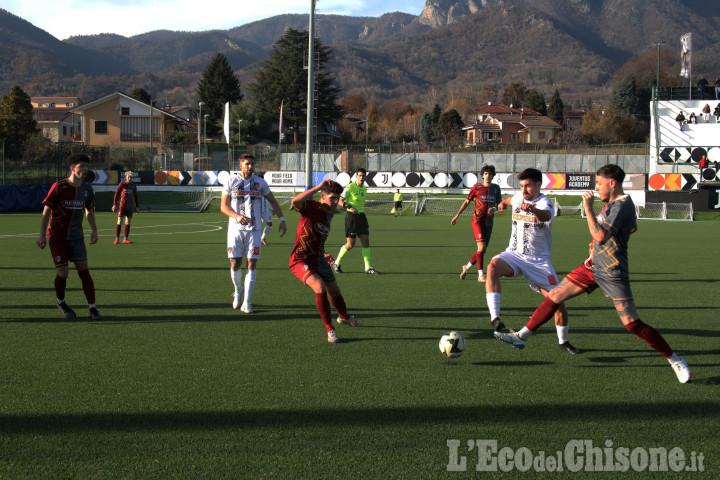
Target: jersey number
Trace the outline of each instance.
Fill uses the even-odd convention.
[[[557,285],[557,281],[555,276],[550,275],[548,278],[550,285]]]
[[[253,255],[260,255],[260,247],[257,247],[257,246],[253,248]]]

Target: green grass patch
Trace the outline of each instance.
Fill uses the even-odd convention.
[[[502,447],[554,454],[575,439],[586,439],[600,447],[681,448],[687,455],[703,453],[705,471],[688,477],[717,478],[720,473],[720,376],[718,268],[714,259],[720,224],[716,218],[695,222],[641,221],[630,250],[633,290],[642,319],[657,328],[692,366],[693,384],[680,385],[666,360],[624,329],[609,301],[599,292],[570,301],[570,339],[583,353],[574,357],[559,351],[553,325],[544,326],[521,352],[492,339],[483,287],[471,276],[459,281],[460,267],[475,249],[468,217],[450,227],[450,217],[370,215],[372,259],[381,276],[364,275],[359,249],[349,252],[338,280],[350,310],[366,327],[337,329],[341,344],[329,345],[311,293],[287,269],[298,215],[287,211],[289,234],[280,239],[275,225],[260,259],[251,316],[231,309],[232,284],[225,250],[226,220],[216,211],[203,214],[140,214],[133,219],[132,245],[113,245],[115,215],[99,212],[100,243],[87,246],[102,321],[90,321],[78,277],[71,271],[66,298],[79,317],[67,322],[55,307],[51,255],[34,244],[41,217],[37,214],[0,216],[0,247],[4,253],[0,276],[0,478],[432,478],[477,476],[478,451],[467,442],[493,438]],[[555,219],[553,263],[561,276],[577,266],[587,253],[587,223],[581,217],[565,216]],[[502,320],[519,329],[542,299],[521,279],[502,280]],[[454,362],[441,357],[437,346],[440,336],[451,329],[461,331],[469,342],[465,354]],[[508,215],[498,215],[486,260],[506,247],[510,229]],[[450,439],[460,440],[459,454],[466,456],[467,473],[447,472]],[[344,240],[342,218],[337,218],[326,248],[335,256]],[[572,473],[567,467],[560,473],[526,472],[529,478],[586,478],[589,472]],[[627,478],[676,478],[678,473],[628,470]],[[484,478],[517,478],[519,471],[482,473]],[[616,478],[617,472],[595,472],[591,478]]]

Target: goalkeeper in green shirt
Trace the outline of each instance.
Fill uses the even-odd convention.
[[[372,267],[369,238],[369,225],[364,210],[367,193],[367,187],[365,183],[366,170],[361,168],[357,170],[354,183],[350,183],[345,189],[339,202],[339,206],[347,209],[345,221],[346,243],[341,249],[333,266],[336,273],[343,273],[341,266],[342,261],[345,255],[355,246],[356,240],[359,236],[362,247],[362,251],[365,267],[365,273],[370,274],[378,274],[380,273]]]

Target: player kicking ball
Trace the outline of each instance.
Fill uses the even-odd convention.
[[[337,208],[343,189],[340,184],[331,180],[324,180],[321,184],[295,196],[291,203],[294,208],[301,215],[293,248],[289,262],[290,270],[302,282],[313,290],[318,311],[326,328],[328,342],[338,344],[339,340],[332,323],[330,301],[338,312],[337,323],[359,328],[363,325],[356,321],[353,316],[348,314],[345,302],[335,278],[333,270],[326,259],[324,244],[329,233],[332,218]],[[311,197],[320,191],[320,202]]]
[[[627,330],[640,338],[669,361],[680,383],[688,383],[692,375],[686,361],[674,352],[658,331],[640,320],[630,286],[628,260],[628,243],[630,235],[637,230],[635,205],[629,195],[624,194],[622,184],[626,173],[617,165],[609,164],[597,169],[595,190],[604,204],[596,218],[593,208],[595,194],[592,190],[583,194],[583,204],[591,237],[590,255],[583,263],[564,278],[558,287],[550,290],[544,302],[536,309],[528,323],[520,331],[511,333],[495,332],[495,337],[521,350],[533,332],[552,317],[560,304],[585,292],[589,294],[598,288],[608,297],[612,299],[620,319]]]

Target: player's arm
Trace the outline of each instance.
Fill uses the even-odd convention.
[[[344,208],[354,214],[358,213],[357,209],[350,205],[346,202],[344,197],[341,197],[338,203],[338,207]]]
[[[119,201],[118,197],[121,193],[122,189],[122,183],[120,183],[116,189],[113,199],[111,210],[113,213],[116,209],[117,204],[118,206]]]
[[[317,185],[296,195],[291,201],[292,204],[296,211],[302,211],[305,205],[306,201],[312,198],[323,186],[327,182],[331,182],[331,180],[325,180]]]
[[[89,207],[91,208],[85,207],[86,217],[91,228],[90,243],[95,245],[98,241],[98,232],[96,224],[95,213],[94,207]]]
[[[135,213],[139,213],[139,204],[137,192],[137,187],[136,187],[134,188],[133,189],[133,196],[135,204]]]
[[[498,201],[497,210],[501,211],[510,206],[512,201],[512,197],[511,196],[503,199],[499,202]]]
[[[284,236],[287,230],[286,221],[281,208],[279,204],[272,193],[271,191],[269,194],[264,197],[270,204],[273,213],[278,217],[280,222],[279,229],[280,237]]]
[[[248,218],[235,212],[231,207],[231,196],[225,193],[221,193],[221,212],[230,218],[234,219],[237,223],[241,224],[245,224],[248,222]]]
[[[583,196],[583,205],[585,210],[589,231],[591,235],[593,243],[600,245],[604,244],[611,236],[608,231],[600,227],[594,212],[593,207],[595,196],[593,191],[588,191]]]
[[[460,207],[458,211],[451,221],[451,225],[455,225],[456,222],[459,217],[464,210],[466,209],[470,202],[470,200],[466,199]]]
[[[41,220],[41,224],[40,233],[36,241],[36,243],[40,249],[44,249],[47,243],[46,234],[51,214],[50,206],[45,205],[42,213]]]

